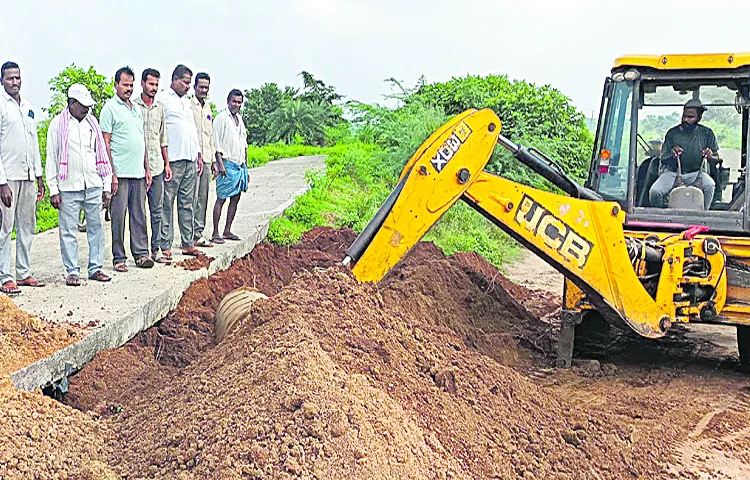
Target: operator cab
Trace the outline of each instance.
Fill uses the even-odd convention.
[[[606,79],[596,136],[593,159],[586,186],[597,192],[606,200],[618,202],[627,213],[626,226],[633,229],[680,231],[692,225],[707,225],[713,232],[738,233],[750,231],[747,213],[750,197],[744,193],[747,182],[748,118],[750,110],[750,54],[728,55],[675,55],[656,57],[625,57],[618,59],[610,77]],[[712,155],[700,164],[702,170],[716,184],[712,198],[704,200],[703,183],[697,177],[708,178],[693,172],[694,181],[667,187],[667,193],[673,193],[667,205],[652,205],[650,192],[659,175],[676,163],[671,151],[661,152],[667,131],[681,124],[685,105],[701,105],[705,109],[698,123],[712,132],[718,145],[718,155]]]

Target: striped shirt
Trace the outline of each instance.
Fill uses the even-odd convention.
[[[144,134],[149,161],[149,167],[152,177],[161,174],[164,170],[164,161],[162,156],[161,147],[168,147],[164,109],[161,102],[154,100],[150,108],[147,106],[140,95],[135,98],[134,103],[140,107],[143,120],[144,130]]]

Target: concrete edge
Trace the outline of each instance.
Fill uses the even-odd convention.
[[[224,251],[213,259],[208,268],[203,268],[196,271],[186,271],[186,276],[180,279],[164,292],[144,304],[139,305],[116,321],[107,324],[74,343],[11,374],[10,379],[18,390],[31,391],[48,386],[63,379],[69,371],[78,371],[91,361],[100,351],[121,347],[142,331],[148,329],[162,319],[177,306],[185,291],[194,281],[227,269],[233,261],[251,253],[255,246],[266,238],[272,220],[277,217],[294,204],[297,198],[309,190],[309,186],[305,186],[294,193],[292,198],[266,214],[262,223],[256,225],[256,231],[253,236]]]

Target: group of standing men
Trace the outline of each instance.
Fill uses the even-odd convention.
[[[89,255],[87,277],[104,283],[112,279],[102,270],[104,248],[103,209],[111,208],[113,268],[117,272],[128,272],[125,244],[125,223],[127,215],[130,238],[130,251],[137,267],[148,268],[171,261],[174,238],[174,204],[176,200],[182,254],[190,256],[204,255],[197,247],[211,247],[226,240],[240,240],[230,229],[241,193],[247,190],[246,131],[239,113],[243,100],[242,92],[234,88],[228,95],[226,108],[214,118],[207,98],[210,86],[210,75],[201,72],[195,76],[194,97],[187,97],[193,78],[192,70],[179,64],[173,72],[170,87],[159,92],[160,72],[149,67],[141,75],[142,93],[132,100],[136,75],[128,66],[116,71],[114,85],[116,93],[102,108],[99,120],[90,112],[96,102],[85,85],[73,84],[67,92],[67,108],[50,122],[47,138],[46,176],[52,206],[58,210],[60,247],[68,286],[81,285],[76,234],[81,210],[85,213]],[[44,197],[45,191],[36,124],[36,109],[20,95],[21,77],[19,65],[7,61],[0,69],[0,80],[4,88],[0,95],[0,210],[2,214],[0,233],[0,291],[9,295],[20,293],[20,286],[41,287],[45,283],[30,273],[30,251],[36,225],[36,203]],[[204,236],[209,188],[212,175],[217,181],[217,200],[213,209],[213,230],[210,240]],[[16,279],[11,272],[11,233],[16,228]],[[230,199],[224,231],[219,234],[219,223],[225,199]],[[150,240],[146,217],[146,198],[150,216]]]

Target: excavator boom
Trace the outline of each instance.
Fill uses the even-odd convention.
[[[726,276],[717,274],[724,270],[723,257],[710,237],[695,239],[695,231],[679,235],[660,243],[657,261],[664,262],[659,274],[659,287],[657,293],[647,291],[633,265],[633,246],[623,230],[625,214],[617,203],[602,201],[598,195],[578,185],[541,155],[514,144],[500,135],[501,122],[492,110],[468,110],[452,119],[427,139],[406,165],[397,186],[377,214],[348,251],[345,262],[354,261],[353,273],[361,281],[379,281],[394,267],[452,205],[461,199],[562,273],[585,294],[586,302],[612,323],[630,327],[641,335],[652,338],[662,337],[672,323],[697,312],[701,307],[679,301],[685,263],[690,255],[701,255],[711,262],[712,277],[699,280],[717,291],[710,302],[720,309],[726,292]],[[538,190],[489,173],[484,169],[498,143],[511,150],[515,156],[564,191],[568,196]],[[645,256],[648,247],[642,244],[641,253]]]

